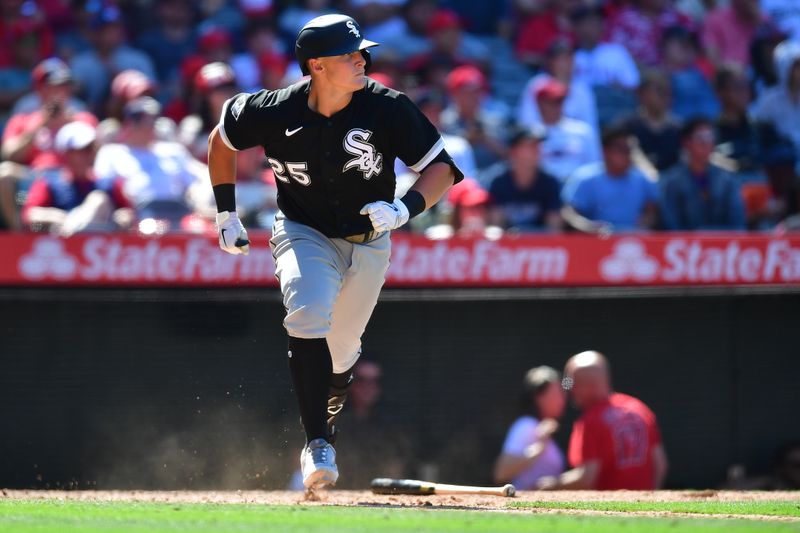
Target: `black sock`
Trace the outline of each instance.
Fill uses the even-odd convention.
[[[307,442],[320,438],[328,439],[327,424],[327,404],[332,372],[332,361],[326,339],[322,338],[312,339],[303,339],[290,336],[288,341],[289,355],[289,366],[299,406],[301,418],[307,437]]]

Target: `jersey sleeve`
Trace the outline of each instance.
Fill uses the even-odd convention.
[[[440,134],[428,119],[406,95],[402,94],[397,98],[397,105],[391,126],[392,138],[398,157],[413,171],[419,173],[431,164],[437,162],[444,162],[451,166],[455,175],[454,183],[460,182],[464,176],[444,147],[444,141]]]
[[[219,128],[220,135],[223,141],[230,149],[239,151],[265,144],[266,130],[270,122],[270,108],[266,106],[265,102],[269,95],[269,91],[263,90],[256,93],[241,93],[234,96],[224,103],[220,119]]]

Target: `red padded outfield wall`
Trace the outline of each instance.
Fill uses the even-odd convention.
[[[387,287],[588,286],[728,285],[747,284],[800,284],[800,233],[781,236],[746,233],[668,233],[632,234],[605,239],[581,235],[530,235],[508,236],[499,240],[461,239],[435,241],[398,232],[393,237],[392,264],[388,274]],[[215,238],[183,234],[144,238],[134,234],[84,234],[67,239],[35,234],[0,234],[0,285],[137,286],[276,286],[273,259],[267,243],[269,233],[250,232],[252,246],[250,256],[231,256],[218,250]]]

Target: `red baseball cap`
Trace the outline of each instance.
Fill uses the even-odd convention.
[[[541,99],[556,100],[564,99],[568,93],[568,89],[566,85],[554,78],[550,78],[534,87],[534,95],[537,100]]]
[[[462,24],[460,18],[454,11],[443,9],[437,11],[430,19],[427,26],[427,30],[430,35],[445,29],[457,28],[462,29]]]
[[[477,181],[466,177],[463,181],[451,188],[448,194],[448,200],[454,205],[458,205],[464,207],[472,207],[487,204],[490,199],[490,195],[485,189],[481,188]]]
[[[486,90],[487,86],[487,82],[486,78],[480,69],[472,65],[464,65],[454,69],[446,78],[446,87],[449,92],[453,92],[465,89],[475,89]]]
[[[195,76],[195,86],[201,92],[209,92],[220,87],[227,86],[236,86],[236,78],[234,73],[230,66],[225,63],[219,62],[213,62],[202,67]]]
[[[272,52],[265,52],[259,56],[258,61],[259,66],[262,72],[269,71],[281,76],[285,74],[288,64],[288,62],[286,58],[280,54]]]
[[[128,69],[121,72],[114,77],[111,86],[111,94],[128,102],[129,101],[144,95],[155,90],[156,86],[154,82],[147,77],[144,73],[134,69]]]
[[[232,45],[232,41],[230,33],[224,29],[220,28],[209,28],[201,34],[199,41],[199,48],[202,52],[207,53],[211,51],[225,46],[229,47]]]

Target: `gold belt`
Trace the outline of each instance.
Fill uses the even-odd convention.
[[[345,240],[352,243],[361,244],[369,242],[373,240],[382,234],[382,232],[378,232],[374,230],[370,230],[363,233],[344,237]]]

